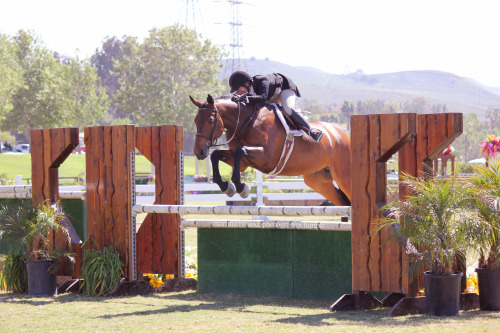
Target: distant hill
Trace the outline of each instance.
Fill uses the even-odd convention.
[[[332,104],[341,105],[346,100],[357,102],[358,100],[377,99],[387,102],[393,101],[402,102],[424,96],[430,105],[437,104],[446,104],[450,112],[476,113],[483,119],[489,106],[500,107],[500,87],[487,87],[471,79],[465,78],[449,73],[437,71],[412,71],[367,75],[360,71],[346,75],[330,74],[312,67],[295,67],[267,59],[263,60],[253,58],[245,60],[246,70],[252,75],[277,72],[285,74],[291,77],[299,88],[303,98],[312,98],[323,104]],[[223,68],[220,76],[226,78],[231,74],[230,70]]]

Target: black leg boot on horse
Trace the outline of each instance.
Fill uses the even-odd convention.
[[[323,135],[323,132],[318,129],[312,129],[306,119],[302,117],[299,113],[292,109],[292,112],[290,116],[291,120],[300,128],[305,128],[310,137],[317,142],[320,140]]]

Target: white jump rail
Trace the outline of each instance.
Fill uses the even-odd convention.
[[[187,220],[181,219],[181,227],[186,228],[237,228],[260,229],[298,230],[320,230],[343,231],[351,231],[352,226],[350,222],[330,222],[308,221],[272,220],[192,220]]]
[[[32,189],[31,185],[15,185],[13,186],[0,186],[0,199],[28,199],[32,197]],[[78,199],[85,200],[85,186],[68,186],[66,187],[60,187],[59,196],[63,199]]]
[[[181,205],[134,205],[132,208],[132,214],[149,213],[165,213],[187,215],[191,214],[220,215],[239,215],[262,216],[343,216],[350,215],[351,206],[203,206]]]

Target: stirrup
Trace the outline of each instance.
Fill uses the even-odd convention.
[[[311,129],[309,132],[309,136],[314,140],[317,142],[319,142],[321,139],[323,135],[323,132],[317,129]]]

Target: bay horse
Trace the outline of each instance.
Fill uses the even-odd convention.
[[[229,196],[233,196],[235,189],[243,198],[248,196],[248,186],[240,181],[240,173],[250,166],[264,173],[269,173],[275,170],[281,159],[286,136],[285,128],[275,113],[274,106],[268,104],[258,105],[248,105],[233,102],[228,96],[215,98],[208,94],[207,101],[203,103],[189,96],[193,104],[199,108],[195,120],[197,130],[194,147],[194,153],[199,160],[205,159],[208,155],[210,146],[217,146],[215,140],[220,137],[225,129],[228,150],[214,150],[211,155],[211,159],[213,171],[213,182],[218,184],[221,190]],[[350,205],[351,193],[350,158],[350,137],[338,125],[322,122],[311,121],[310,125],[323,131],[324,135],[318,143],[305,134],[295,137],[294,147],[279,175],[296,176],[303,175],[305,184],[335,204],[341,206]],[[231,180],[235,186],[222,180],[219,170],[219,161],[225,162],[233,168]],[[338,188],[333,184],[334,179],[337,184]]]

